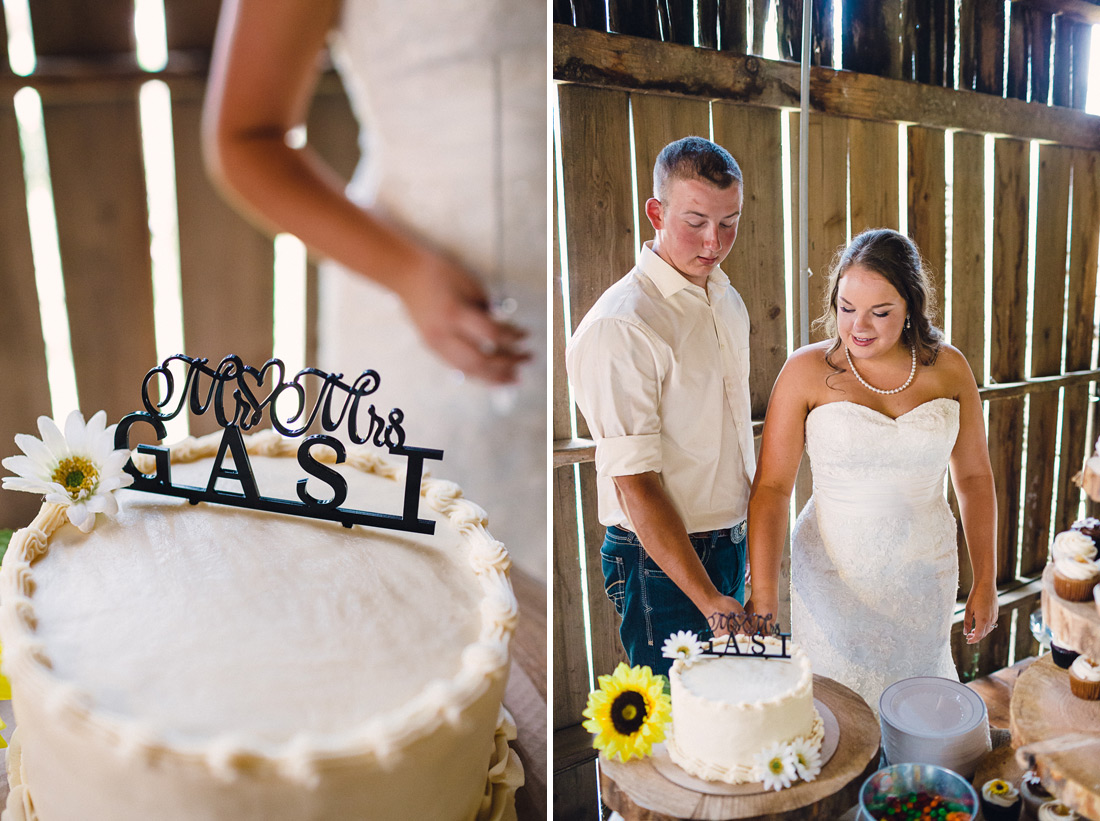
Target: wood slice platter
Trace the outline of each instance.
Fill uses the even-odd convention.
[[[1042,588],[1041,597],[1044,619],[1056,636],[1075,650],[1095,659],[1100,659],[1100,598],[1083,602],[1073,602],[1062,598],[1055,593],[1053,578],[1054,574],[1053,565],[1048,563],[1042,575]],[[1094,596],[1100,595],[1100,584],[1094,590]]]
[[[1013,690],[1010,711],[1012,736],[1018,763],[1025,768],[1037,770],[1045,786],[1064,803],[1089,819],[1100,821],[1100,701],[1086,701],[1071,694],[1068,672],[1056,666],[1048,654],[1034,663],[1021,674]]]
[[[836,751],[813,782],[798,782],[790,788],[775,792],[729,795],[704,794],[674,783],[661,775],[648,758],[623,763],[600,757],[600,776],[603,801],[629,821],[672,821],[676,819],[719,821],[734,819],[757,821],[834,821],[858,802],[858,792],[864,780],[878,768],[880,734],[878,720],[865,702],[850,689],[830,679],[814,674],[814,697],[829,708],[839,725],[839,737]]]

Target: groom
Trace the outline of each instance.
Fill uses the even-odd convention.
[[[744,302],[719,267],[736,239],[744,188],[739,165],[725,149],[706,139],[690,136],[667,145],[658,155],[653,172],[653,194],[644,207],[656,237],[644,246],[634,269],[599,298],[573,334],[566,350],[567,369],[578,404],[595,438],[599,521],[607,527],[601,552],[606,592],[622,618],[620,637],[632,665],[645,665],[666,676],[672,662],[661,655],[664,642],[674,631],[687,630],[709,636],[708,617],[742,610],[746,556],[745,517],[755,464],[748,384],[749,317]]]

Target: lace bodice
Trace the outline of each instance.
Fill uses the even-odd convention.
[[[940,398],[924,403],[895,419],[853,402],[835,402],[814,408],[806,419],[806,447],[813,471],[814,495],[801,512],[792,535],[792,628],[795,640],[807,648],[815,671],[853,688],[876,710],[881,691],[896,680],[920,674],[957,678],[951,658],[949,641],[957,584],[956,524],[945,501],[944,477],[959,428],[959,405],[954,399]]]

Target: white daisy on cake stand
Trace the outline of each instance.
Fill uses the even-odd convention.
[[[83,532],[89,532],[94,526],[96,513],[114,515],[119,510],[113,491],[131,485],[134,479],[123,470],[130,456],[128,449],[114,449],[115,425],[106,426],[106,413],[100,410],[86,423],[80,411],[74,411],[67,417],[63,434],[51,417],[39,416],[38,423],[41,439],[22,433],[15,437],[16,444],[24,454],[3,459],[2,465],[17,475],[3,478],[2,488],[42,494],[46,502],[65,508],[68,520]]]

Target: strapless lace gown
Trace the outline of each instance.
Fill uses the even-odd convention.
[[[957,401],[939,397],[895,419],[853,402],[835,402],[813,408],[806,420],[806,446],[813,472],[813,495],[799,515],[791,538],[792,635],[810,656],[814,672],[836,680],[857,691],[877,713],[879,696],[893,681],[926,674],[957,679],[950,649],[950,634],[958,580],[956,524],[945,499],[944,476],[960,425]]]

